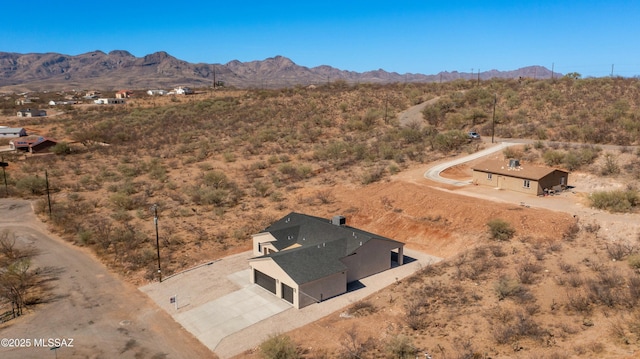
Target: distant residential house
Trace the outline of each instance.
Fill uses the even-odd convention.
[[[96,100],[94,100],[95,105],[96,104],[125,104],[125,99],[121,98],[100,98]]]
[[[47,114],[45,110],[37,109],[32,109],[28,108],[26,109],[20,110],[17,112],[17,116],[20,117],[39,117],[46,116]]]
[[[521,165],[518,160],[503,161],[493,160],[489,160],[472,167],[474,184],[489,186],[496,188],[537,195],[542,195],[548,192],[563,190],[567,187],[569,172],[560,169],[530,165]]]
[[[48,151],[50,147],[56,146],[57,141],[53,139],[42,136],[28,136],[26,137],[22,137],[18,139],[12,140],[9,143],[10,147],[12,150],[28,152],[33,153],[39,153]]]
[[[251,281],[290,303],[298,309],[347,292],[347,285],[368,276],[390,269],[395,265],[403,265],[403,243],[348,226],[344,216],[336,216],[329,220],[293,212],[253,236],[253,252],[256,257],[249,259]]]
[[[178,95],[184,95],[193,94],[194,92],[191,88],[187,87],[178,87],[174,89],[173,92]]]
[[[27,136],[27,131],[23,128],[16,128],[4,127],[0,127],[0,138],[11,138],[22,137]]]
[[[159,95],[161,96],[166,95],[169,93],[165,90],[148,90],[147,93],[148,95],[153,96]]]
[[[84,98],[87,99],[93,99],[97,98],[102,94],[98,91],[89,91],[85,94]]]
[[[15,101],[16,105],[21,105],[19,106],[26,105],[33,103],[32,99],[30,98],[21,98],[23,99],[18,99]]]
[[[117,92],[116,91],[115,97],[118,99],[123,99],[128,98],[134,93],[130,90],[121,90]]]
[[[69,105],[77,104],[77,101],[73,100],[71,100],[55,101],[52,100],[48,102],[50,106]]]

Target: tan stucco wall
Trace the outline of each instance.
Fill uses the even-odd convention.
[[[250,261],[251,273],[250,283],[255,283],[255,274],[254,269],[259,271],[276,279],[276,296],[282,299],[282,283],[283,283],[294,289],[294,307],[298,308],[298,285],[269,257],[262,259]]]
[[[294,292],[294,297],[298,296],[298,304],[297,308],[299,309],[322,300],[324,300],[345,293],[347,289],[347,276],[346,272],[341,272],[315,281],[303,284],[299,289],[298,292]]]
[[[266,247],[265,246],[275,252],[275,248],[268,243],[276,240],[270,233],[267,232],[263,233],[254,234],[252,237],[253,246],[252,251],[254,256],[259,256],[265,254],[260,251],[260,243],[262,244],[262,248]]]
[[[337,273],[333,275],[311,282],[299,286],[270,258],[264,258],[250,261],[251,273],[250,283],[255,283],[255,269],[276,279],[276,296],[282,299],[282,282],[293,289],[293,306],[298,309],[317,302],[346,292],[347,286],[346,272]]]
[[[346,257],[341,260],[348,268],[347,279],[348,283],[391,268],[391,251],[398,246],[386,241],[376,239],[372,239],[365,243],[352,255]]]
[[[507,190],[536,195],[542,193],[542,189],[539,186],[538,182],[534,180],[529,180],[530,184],[528,188],[524,186],[524,179],[507,176],[493,173],[489,180],[487,172],[473,171],[473,183],[480,185],[484,185]]]

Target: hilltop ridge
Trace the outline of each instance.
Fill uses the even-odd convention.
[[[191,63],[179,59],[163,51],[137,57],[125,50],[114,50],[107,53],[98,50],[74,56],[55,53],[31,53],[27,54],[0,52],[0,90],[6,92],[70,89],[71,88],[99,88],[103,90],[164,88],[182,85],[194,87],[208,87],[213,85],[214,81],[223,81],[225,85],[241,88],[277,88],[303,85],[320,84],[340,80],[350,83],[439,82],[453,81],[459,79],[477,79],[530,77],[539,79],[552,78],[553,72],[541,66],[530,66],[510,71],[493,70],[477,73],[454,72],[445,71],[432,75],[390,72],[380,69],[363,72],[358,72],[338,69],[328,65],[323,65],[311,68],[299,65],[288,58],[280,55],[262,60],[244,62],[233,60],[224,64]]]

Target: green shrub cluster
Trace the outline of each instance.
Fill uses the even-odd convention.
[[[612,212],[632,212],[640,203],[640,194],[635,190],[616,190],[612,191],[600,191],[594,192],[589,196],[590,206],[594,208],[605,210]]]

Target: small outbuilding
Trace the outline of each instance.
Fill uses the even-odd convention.
[[[14,128],[2,126],[0,126],[0,138],[11,138],[22,137],[27,136],[27,131],[23,128]]]
[[[473,173],[473,184],[482,185],[524,193],[538,195],[567,189],[569,172],[564,170],[548,167],[529,165],[521,165],[519,161],[514,159],[507,161],[489,160],[472,167]]]
[[[336,215],[332,220],[292,212],[257,234],[253,235],[253,253],[257,256],[249,260],[251,271],[250,283],[255,283],[291,304],[298,309],[347,292],[349,284],[371,275],[384,271],[403,264],[403,243],[351,227],[346,225],[346,217]]]

